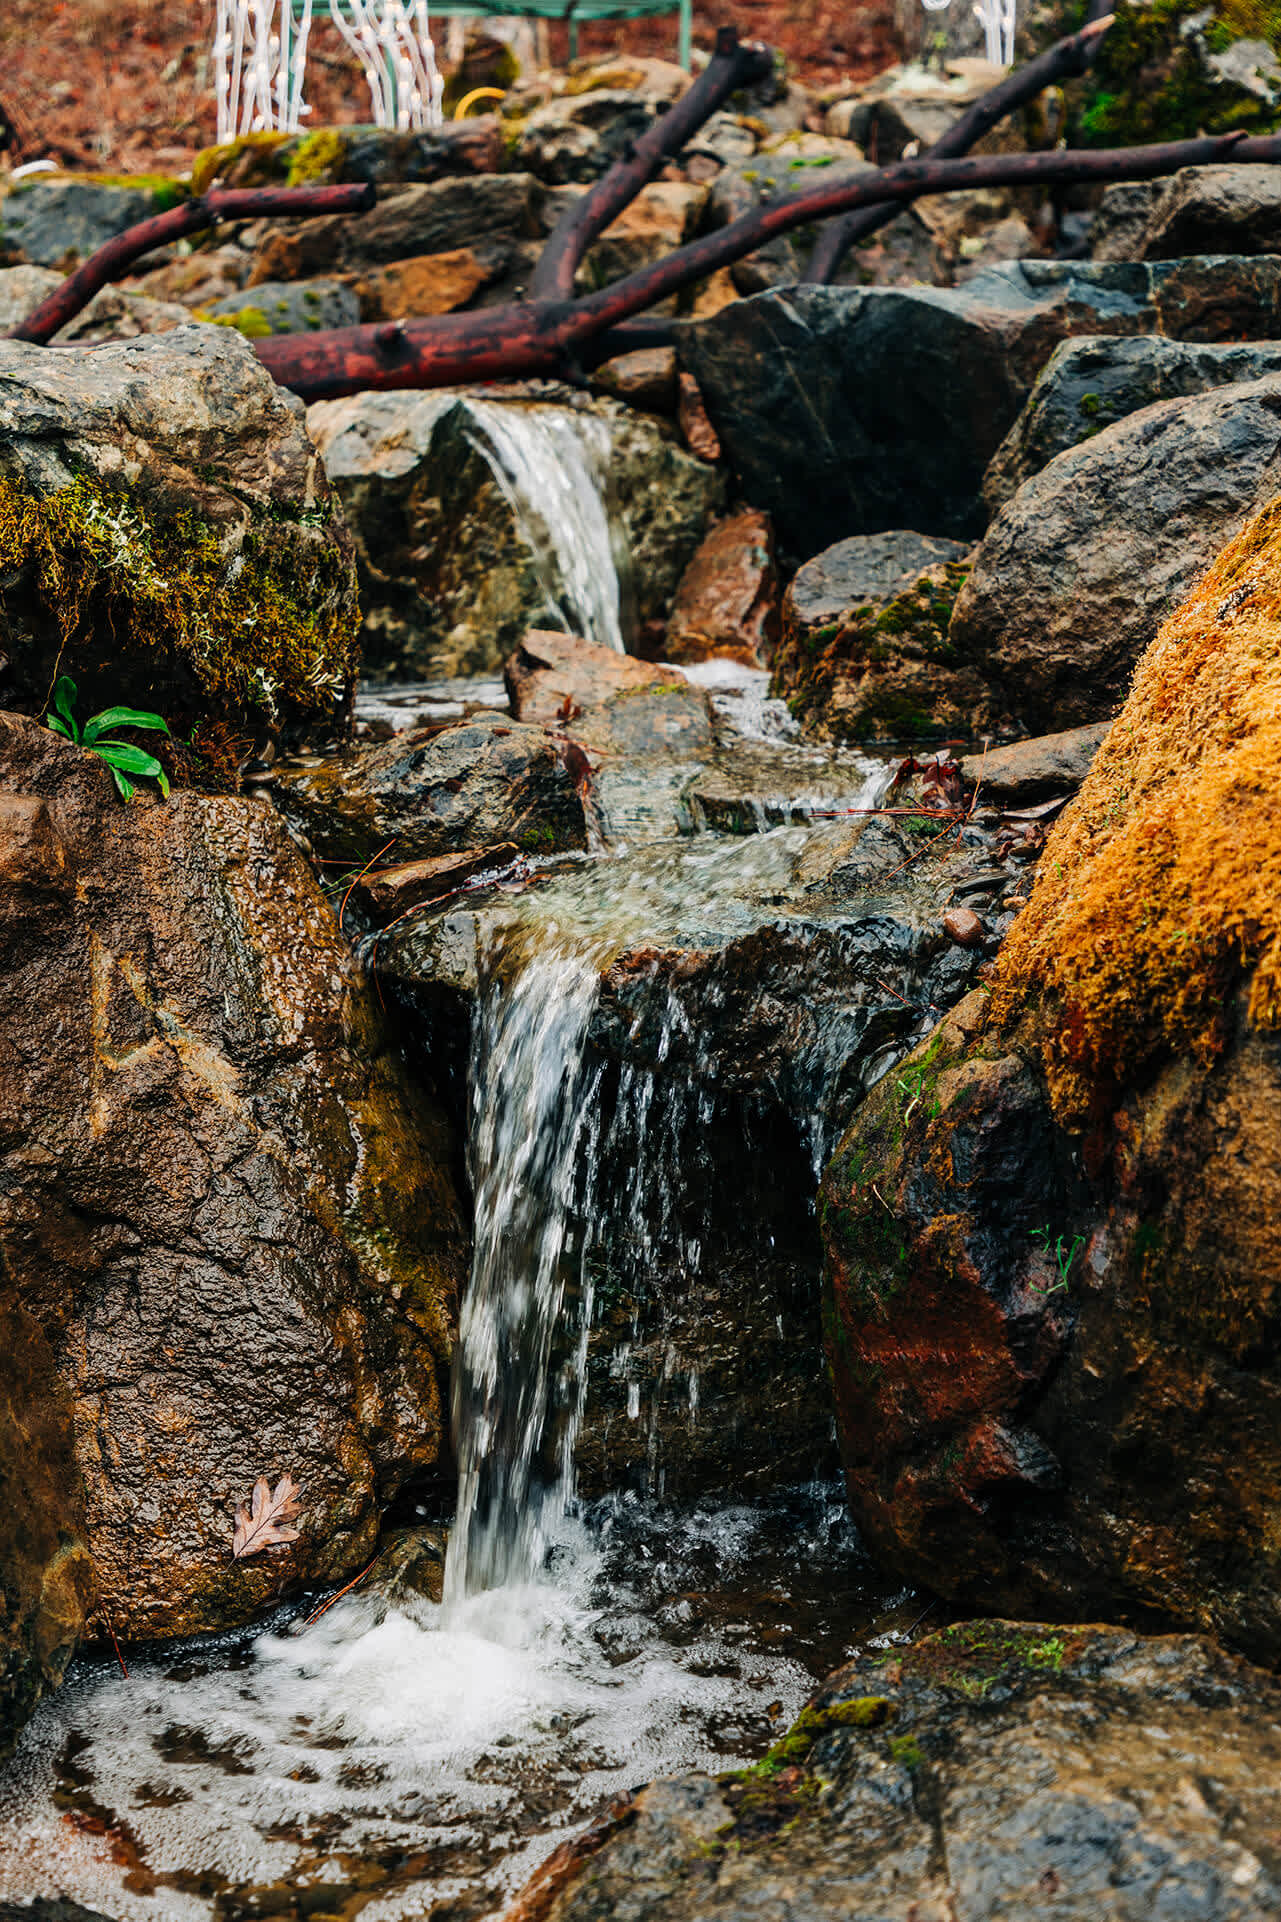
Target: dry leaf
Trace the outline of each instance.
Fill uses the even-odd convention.
[[[302,1491],[287,1473],[280,1479],[273,1493],[266,1478],[259,1478],[254,1487],[249,1512],[241,1504],[236,1507],[232,1552],[234,1559],[244,1558],[274,1546],[290,1544],[298,1539],[300,1531],[287,1525],[300,1513],[300,1504],[296,1498]]]

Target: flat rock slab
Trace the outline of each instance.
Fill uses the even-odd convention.
[[[1152,1916],[1196,1916],[1199,1922],[1257,1922],[1281,1905],[1275,1837],[1281,1817],[1281,1691],[1275,1677],[1234,1659],[1199,1637],[1144,1638],[1119,1629],[979,1621],[957,1624],[906,1650],[861,1659],[831,1677],[762,1765],[718,1778],[692,1774],[642,1788],[616,1820],[540,1872],[510,1915],[559,1922],[737,1922],[749,1915],[787,1922],[913,1917],[919,1922],[1102,1922],[1145,1922]]]
[[[504,679],[514,716],[520,721],[571,725],[587,710],[601,707],[619,693],[667,683],[672,679],[670,671],[602,645],[554,630],[530,630],[504,667]]]
[[[698,381],[714,427],[749,502],[771,513],[784,550],[802,560],[848,535],[912,526],[961,540],[978,535],[986,520],[980,486],[987,463],[1016,418],[1041,367],[1059,342],[1072,335],[1165,333],[1180,339],[1269,339],[1281,336],[1281,259],[1259,256],[1139,264],[1019,262],[989,268],[959,289],[788,287],[735,303],[682,331],[681,360]]]

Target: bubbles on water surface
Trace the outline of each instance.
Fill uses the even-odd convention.
[[[614,1796],[657,1774],[732,1767],[760,1752],[887,1598],[872,1585],[834,1490],[812,1490],[767,1507],[670,1511],[619,1498],[559,1527],[540,1579],[479,1593],[443,1609],[426,1602],[392,1608],[358,1591],[300,1634],[285,1616],[258,1637],[226,1637],[138,1657],[129,1678],[82,1662],[64,1691],[42,1707],[0,1783],[0,1897],[64,1894],[121,1922],[234,1922],[257,1913],[295,1913],[278,1895],[325,1888],[323,1911],[374,1922],[493,1913],[548,1851]]]

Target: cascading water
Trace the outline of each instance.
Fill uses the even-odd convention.
[[[492,983],[478,1006],[472,1045],[470,1163],[475,1208],[474,1257],[462,1313],[453,1394],[459,1481],[458,1509],[446,1566],[446,1607],[475,1592],[533,1579],[543,1567],[550,1528],[566,1506],[572,1483],[573,1419],[571,1415],[554,1472],[542,1460],[547,1421],[549,1367],[575,1241],[573,1209],[583,1161],[590,1164],[599,1076],[583,1052],[587,1025],[598,986],[590,955],[560,952],[555,946],[532,959],[508,988]],[[590,1298],[581,1305],[584,1330],[590,1317]]]
[[[622,652],[619,583],[605,498],[605,479],[612,447],[608,425],[594,415],[549,407],[512,407],[470,398],[466,403],[467,437],[489,465],[529,544],[550,616],[567,631]]]

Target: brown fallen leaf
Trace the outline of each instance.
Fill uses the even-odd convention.
[[[279,1545],[288,1545],[299,1539],[299,1530],[287,1525],[299,1514],[301,1505],[296,1499],[302,1491],[289,1474],[284,1474],[273,1492],[266,1478],[259,1478],[254,1487],[249,1511],[242,1504],[236,1507],[232,1550],[233,1558],[240,1559]]]

